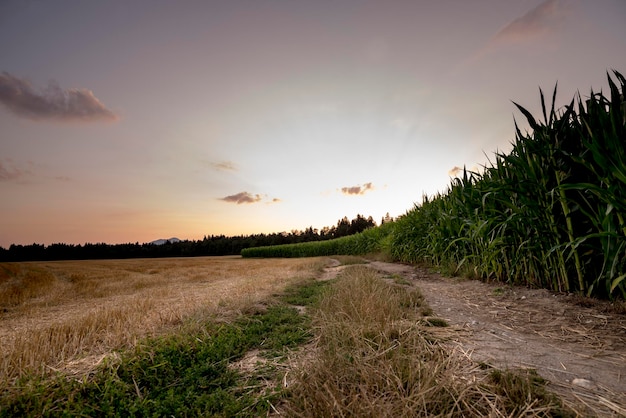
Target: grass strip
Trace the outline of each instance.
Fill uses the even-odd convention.
[[[385,281],[373,270],[360,266],[351,266],[343,271],[342,275],[325,293],[312,317],[316,337],[315,357],[300,369],[283,406],[288,416],[307,417],[313,416],[334,417],[454,417],[485,416],[496,417],[533,416],[546,417],[575,415],[563,407],[557,398],[546,390],[544,381],[533,371],[500,371],[474,362],[445,341],[455,331],[445,327],[445,321],[425,320],[422,312],[430,311],[418,290]]]
[[[31,416],[132,416],[136,417],[151,416],[257,416],[266,414],[280,393],[280,385],[269,386],[264,382],[279,381],[276,375],[278,371],[270,367],[259,368],[258,373],[246,376],[231,365],[251,350],[262,350],[266,358],[279,356],[311,339],[309,318],[283,303],[277,303],[246,314],[231,322],[209,321],[189,326],[190,330],[163,337],[147,340],[137,345],[134,350],[122,353],[118,358],[113,357],[92,376],[79,381],[60,374],[51,378],[24,377],[10,390],[0,396],[0,417]],[[301,298],[300,303],[305,304],[306,300]],[[298,293],[291,289],[288,294]]]

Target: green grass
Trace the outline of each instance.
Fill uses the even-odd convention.
[[[230,366],[252,349],[263,350],[265,356],[278,357],[311,339],[309,318],[299,314],[295,308],[280,303],[241,317],[230,323],[210,321],[199,324],[190,324],[186,330],[169,336],[145,341],[137,346],[135,350],[121,353],[119,359],[114,358],[92,375],[78,382],[61,375],[44,379],[32,377],[23,378],[11,390],[0,397],[0,417],[29,416],[263,416],[280,395],[281,387],[267,388],[259,382],[280,381],[277,371],[270,368],[260,369],[261,375],[246,376]],[[308,298],[299,298],[299,303],[306,304],[314,292],[309,292]],[[250,385],[256,390],[249,390]]]
[[[436,317],[424,317],[423,322],[426,326],[437,327],[447,327],[450,325],[444,319]]]
[[[313,279],[311,279],[296,285],[290,286],[285,289],[284,293],[280,298],[286,303],[297,306],[313,306],[317,304],[327,288],[332,282],[331,280],[325,281],[320,281]]]
[[[412,283],[401,275],[396,274],[392,274],[386,277],[392,280],[395,284],[406,286],[410,286]]]
[[[558,397],[546,389],[547,381],[537,374],[535,370],[530,369],[518,370],[515,371],[507,370],[490,369],[488,376],[488,381],[496,389],[496,393],[505,399],[506,409],[512,411],[520,411],[519,405],[523,405],[531,399],[539,405],[561,405]],[[567,415],[567,411],[563,410],[559,407],[550,412],[557,416],[560,414]]]

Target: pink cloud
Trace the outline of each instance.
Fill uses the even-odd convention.
[[[540,40],[545,42],[541,46],[550,45],[551,35],[555,34],[561,27],[567,15],[570,11],[570,6],[565,3],[566,0],[545,0],[537,6],[521,16],[514,19],[506,24],[479,50],[466,59],[464,64],[474,64],[482,59],[486,56],[504,47],[509,47],[513,45],[524,45],[534,41]]]
[[[12,160],[8,159],[5,159],[5,162],[0,161],[0,181],[9,181],[18,179],[30,174],[30,171],[22,169],[16,167],[12,164]]]
[[[53,120],[66,122],[85,121],[116,121],[119,117],[101,103],[89,89],[63,89],[55,82],[51,81],[46,89],[41,91],[36,91],[29,81],[14,76],[3,71],[0,75],[0,102],[11,112],[17,116],[33,120]]]
[[[494,35],[492,42],[500,44],[503,43],[517,43],[535,39],[541,38],[551,33],[558,28],[562,20],[564,13],[564,7],[560,0],[546,0],[522,16],[515,19],[507,24]]]

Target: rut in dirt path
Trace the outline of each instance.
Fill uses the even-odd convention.
[[[368,266],[386,275],[397,275],[417,286],[436,315],[446,320],[458,333],[453,342],[473,360],[486,363],[499,368],[532,368],[550,382],[550,387],[566,401],[582,403],[603,416],[626,416],[626,315],[607,312],[605,302],[597,302],[592,308],[575,305],[572,297],[553,294],[545,290],[490,284],[479,281],[448,278],[429,272],[425,269],[402,264],[373,261]],[[324,278],[330,278],[342,268],[335,265],[328,268]]]

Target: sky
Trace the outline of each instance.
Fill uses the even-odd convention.
[[[591,90],[608,92],[607,73],[614,69],[626,74],[626,1],[622,0],[411,0],[344,0],[164,1],[0,0],[0,247],[20,244],[149,242],[159,238],[201,239],[206,235],[234,235],[278,232],[332,226],[342,217],[371,216],[378,222],[387,213],[394,217],[404,214],[425,196],[445,191],[459,168],[478,169],[498,152],[508,152],[514,139],[515,120],[524,128],[524,120],[512,100],[540,116],[539,87],[550,95],[558,81],[557,108],[569,103],[577,92],[587,97]]]

